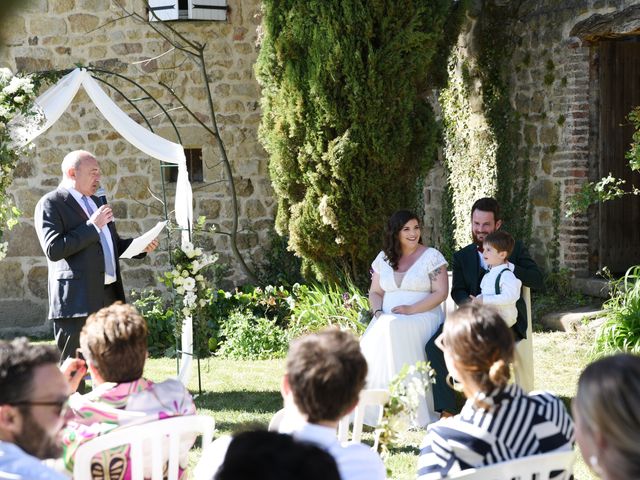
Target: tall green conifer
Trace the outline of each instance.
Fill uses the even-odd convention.
[[[455,2],[448,0],[263,0],[262,44],[256,68],[258,78],[263,88],[261,140],[270,156],[270,173],[278,203],[276,229],[290,238],[290,247],[302,258],[306,276],[312,274],[321,279],[334,279],[342,273],[357,279],[368,272],[370,263],[381,248],[383,227],[388,217],[397,208],[415,208],[419,205],[421,180],[436,156],[437,129],[433,113],[426,99],[433,60],[442,46],[445,22]]]

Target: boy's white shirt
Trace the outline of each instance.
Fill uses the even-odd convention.
[[[522,282],[516,278],[513,272],[513,265],[510,262],[492,267],[487,274],[485,274],[481,282],[481,294],[477,297],[482,299],[483,304],[495,307],[499,312],[509,327],[513,326],[516,322],[518,313],[516,306],[516,302],[520,298]],[[497,276],[506,268],[509,269],[500,276],[500,294],[495,294],[495,284]]]

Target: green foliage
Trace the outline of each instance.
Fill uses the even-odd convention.
[[[578,307],[590,304],[593,300],[574,290],[572,284],[573,273],[568,269],[558,267],[551,270],[545,277],[544,283],[545,287],[543,292],[535,291],[532,292],[532,317],[534,322],[550,312],[566,311]]]
[[[22,146],[30,131],[37,128],[44,120],[44,116],[32,105],[40,85],[39,80],[29,75],[13,75],[11,71],[5,68],[0,68],[0,260],[6,255],[7,243],[2,241],[4,228],[10,229],[17,224],[21,213],[14,205],[11,196],[7,195],[7,190],[13,181],[13,174],[19,158],[25,154],[25,147]]]
[[[445,23],[454,1],[448,0],[421,2],[410,0],[382,0],[366,3],[356,0],[264,0],[263,5],[263,36],[255,73],[263,89],[260,138],[270,156],[270,173],[278,203],[276,226],[279,233],[289,235],[289,247],[302,259],[304,276],[335,280],[343,276],[364,278],[369,263],[379,249],[384,222],[391,212],[401,207],[413,208],[420,203],[419,182],[436,157],[437,130],[433,113],[423,93],[442,42]]]
[[[510,233],[516,238],[528,242],[531,236],[532,208],[529,198],[530,169],[528,157],[518,152],[518,134],[520,123],[510,99],[511,88],[509,80],[511,75],[510,64],[516,44],[517,34],[505,25],[512,24],[518,9],[517,2],[484,1],[483,11],[477,25],[479,47],[478,66],[485,117],[495,138],[497,147],[495,153],[496,177],[497,184],[496,198],[501,205],[503,220],[509,227]],[[547,69],[552,64],[547,63]]]
[[[237,310],[221,322],[221,334],[223,341],[216,354],[222,358],[253,360],[260,360],[272,358],[280,358],[285,356],[288,348],[288,338],[286,332],[273,321],[265,318],[257,318],[249,311]]]
[[[262,285],[281,285],[290,286],[303,281],[301,273],[301,259],[288,249],[288,237],[279,235],[274,230],[270,235],[270,244],[265,256],[265,260],[261,267],[257,273],[259,281]]]
[[[622,351],[640,355],[640,264],[629,269],[623,278],[610,282],[611,292],[611,298],[604,304],[606,319],[596,336],[595,353],[599,355],[611,354]]]
[[[572,216],[586,212],[589,207],[594,204],[620,198],[626,195],[640,195],[640,188],[632,185],[629,191],[623,188],[626,182],[625,180],[614,177],[610,172],[609,175],[595,182],[587,182],[583,184],[578,192],[567,199],[565,203],[566,217]],[[634,108],[627,116],[628,120],[634,125],[634,131],[632,135],[632,142],[625,156],[628,161],[629,168],[633,171],[640,171],[640,106]]]
[[[146,319],[148,331],[148,349],[150,357],[158,357],[165,356],[172,357],[176,354],[175,319],[174,312],[169,303],[152,290],[144,290],[140,292],[134,291],[131,292],[132,303],[143,316]]]
[[[295,338],[306,333],[319,331],[330,326],[338,326],[343,329],[348,329],[356,333],[362,333],[366,327],[359,321],[361,311],[370,309],[368,300],[353,283],[347,283],[346,289],[334,284],[322,285],[300,286],[296,296],[289,325],[289,334],[291,338]]]

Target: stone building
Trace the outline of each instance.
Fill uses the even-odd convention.
[[[517,6],[516,15],[505,21],[504,29],[509,29],[516,45],[513,56],[506,59],[510,80],[511,103],[519,120],[518,156],[531,166],[529,197],[533,207],[531,250],[537,261],[548,270],[552,265],[550,241],[557,233],[559,264],[575,274],[576,283],[591,293],[598,293],[599,285],[584,281],[606,265],[614,273],[623,273],[630,265],[640,264],[640,197],[632,197],[591,208],[588,214],[565,218],[564,200],[579,190],[584,182],[601,178],[610,172],[636,185],[640,185],[640,175],[631,173],[624,155],[631,141],[632,127],[625,117],[634,106],[640,105],[640,2],[631,0],[528,0],[523,2],[497,1],[491,3],[507,8]],[[476,53],[474,24],[483,12],[476,1],[458,43],[467,59]],[[438,208],[442,195],[442,182],[426,186],[435,203],[426,210],[433,216],[441,215]],[[482,115],[484,107],[476,92],[471,91],[469,102],[472,115]],[[555,214],[559,220],[558,228],[553,227]],[[560,195],[560,202],[553,201],[557,191]],[[438,172],[432,172],[433,177],[438,178]],[[596,288],[589,290],[587,282]]]
[[[632,132],[623,119],[632,106],[640,104],[638,74],[640,11],[639,0],[493,0],[494,5],[518,6],[517,15],[506,23],[518,45],[509,59],[511,102],[519,118],[517,155],[531,167],[529,195],[532,206],[532,253],[543,266],[550,269],[551,237],[559,238],[558,261],[580,278],[590,277],[604,264],[618,271],[640,261],[640,208],[637,197],[592,210],[589,214],[567,219],[553,198],[558,191],[562,202],[585,182],[611,172],[620,176],[626,174],[623,153]],[[186,112],[159,82],[169,85],[204,124],[211,122],[200,68],[146,25],[126,16],[114,0],[30,0],[1,25],[0,65],[24,72],[73,68],[78,63],[126,75],[139,83],[165,107],[178,125],[182,143],[197,162],[201,153],[202,169],[193,166],[194,211],[225,232],[232,225],[231,205],[220,165],[221,156],[214,138]],[[135,235],[151,227],[163,214],[162,204],[150,194],[163,198],[160,164],[134,149],[112,129],[82,92],[61,120],[36,141],[34,149],[18,165],[11,191],[25,218],[9,235],[9,255],[0,265],[0,332],[11,330],[50,331],[46,323],[46,265],[33,228],[33,209],[39,197],[59,184],[61,158],[70,150],[84,148],[93,151],[101,161],[106,186],[122,235]],[[221,135],[234,171],[239,202],[239,248],[251,267],[260,264],[273,222],[275,204],[267,170],[267,157],[258,140],[260,90],[253,71],[258,49],[260,0],[206,0],[218,4],[227,4],[226,20],[190,21],[184,6],[191,2],[177,0],[180,20],[170,23],[188,39],[206,43],[205,58]],[[425,181],[425,206],[428,236],[437,247],[442,240],[440,219],[446,176],[442,167],[437,165]],[[156,133],[177,142],[175,133],[164,115],[138,90],[120,78],[104,75],[144,112]],[[168,265],[167,255],[160,252],[141,262],[123,262],[125,286],[138,289],[157,284],[156,275]],[[221,262],[230,267],[229,281],[241,281],[246,277],[232,258],[226,234],[212,235],[207,244],[221,254]],[[474,23],[482,11],[482,2],[472,2],[472,12],[457,44],[461,51],[473,57]],[[482,139],[486,129],[482,102],[472,90],[467,101],[472,128]],[[125,8],[145,15],[143,0],[119,0]],[[141,116],[113,90],[112,97],[139,121]],[[172,206],[170,182],[167,203]]]
[[[174,49],[147,25],[130,18],[111,0],[31,0],[4,21],[1,30],[3,46],[0,52],[0,64],[14,71],[29,72],[75,68],[76,64],[89,65],[126,76],[139,83],[168,110],[177,125],[182,143],[188,151],[194,194],[194,217],[202,215],[221,232],[229,231],[232,224],[231,203],[220,162],[221,156],[215,139],[187,113],[159,82],[169,85],[202,122],[212,125],[201,72],[197,64]],[[55,188],[60,180],[60,162],[67,152],[80,148],[92,151],[100,161],[105,187],[116,215],[119,233],[123,236],[134,236],[147,230],[165,215],[162,203],[153,197],[163,198],[160,163],[135,149],[110,126],[81,89],[65,115],[34,143],[34,147],[17,167],[11,193],[23,214],[23,221],[8,234],[9,253],[0,265],[0,331],[51,331],[46,323],[47,267],[33,228],[33,213],[36,202],[45,193]],[[267,156],[257,140],[260,91],[253,72],[257,51],[257,27],[261,21],[259,0],[242,0],[221,10],[223,21],[176,21],[170,23],[187,38],[207,44],[205,56],[219,128],[236,178],[239,216],[238,246],[248,264],[252,267],[260,264],[273,222],[275,204],[267,172]],[[168,265],[167,253],[155,253],[143,261],[122,261],[125,287],[139,289],[159,285],[156,278]],[[206,245],[220,253],[220,263],[229,266],[228,283],[242,280],[245,276],[232,257],[227,234],[213,234],[205,238]],[[173,128],[153,102],[140,100],[134,102],[146,116],[155,132],[173,141],[178,141]],[[115,76],[101,75],[102,79],[114,84],[128,99],[141,99],[146,95],[126,81]],[[117,93],[110,90],[117,104],[140,122],[142,117]],[[120,3],[127,9],[146,15],[143,0],[128,0]],[[167,182],[167,206],[172,211],[172,184]],[[214,4],[225,5],[225,0],[211,0]],[[162,237],[164,248],[169,241]]]

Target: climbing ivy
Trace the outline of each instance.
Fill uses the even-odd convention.
[[[448,229],[458,248],[470,241],[470,212],[473,201],[484,196],[494,196],[502,206],[503,219],[508,229],[515,237],[526,241],[530,238],[532,215],[528,192],[531,173],[527,155],[518,151],[520,121],[511,103],[511,60],[516,44],[516,37],[509,27],[516,15],[519,2],[496,2],[489,0],[483,3],[481,15],[466,24],[467,35],[461,37],[473,45],[461,42],[449,58],[448,81],[440,96],[443,114],[445,166],[451,191],[449,198],[451,205],[442,208],[452,210],[453,222],[443,224],[446,238]]]

